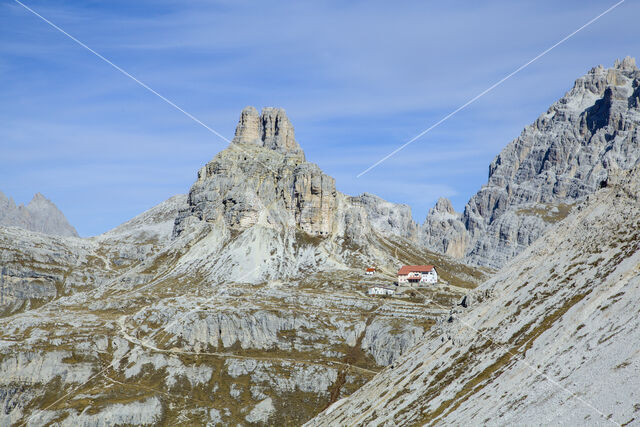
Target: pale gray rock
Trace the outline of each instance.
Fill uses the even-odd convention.
[[[135,348],[128,353],[128,360],[131,364],[125,368],[123,372],[126,378],[133,378],[139,375],[146,365],[152,366],[156,371],[164,370],[166,373],[164,381],[168,388],[175,386],[178,380],[186,378],[192,386],[196,386],[207,383],[210,379],[213,372],[212,368],[208,366],[187,366],[181,362],[177,356],[166,356],[162,354],[156,354],[152,356],[145,354],[143,350],[139,348]]]
[[[22,352],[18,353],[12,358],[8,358],[0,363],[0,385],[10,384],[14,382],[28,381],[38,383],[48,383],[58,376],[63,382],[74,383],[83,383],[91,376],[91,365],[87,364],[76,364],[74,365],[63,363],[63,360],[71,355],[69,352],[62,351],[40,352],[33,351],[31,352]]]
[[[33,198],[26,206],[22,205],[16,206],[15,202],[0,192],[0,226],[11,226],[23,228],[28,230],[52,235],[77,237],[78,233],[68,222],[63,213],[49,200],[39,193],[36,193]]]
[[[326,235],[333,231],[336,202],[336,192],[334,179],[322,173],[318,166],[282,154],[274,150],[257,149],[250,145],[234,144],[219,154],[200,171],[197,182],[192,186],[188,199],[188,206],[176,219],[175,234],[179,235],[187,225],[196,221],[214,222],[219,218],[223,219],[227,227],[234,230],[244,230],[260,222],[279,227],[297,226],[311,235]]]
[[[84,427],[104,427],[118,425],[152,425],[157,423],[161,419],[162,413],[162,406],[160,400],[156,397],[152,397],[143,401],[138,401],[125,404],[117,404],[111,405],[95,414],[70,412],[64,420],[58,425],[73,427],[79,426]],[[55,418],[56,413],[52,411],[42,411],[34,414],[29,420],[28,425],[46,425],[51,418]]]
[[[351,198],[336,190],[334,179],[323,173],[317,165],[305,161],[303,156],[291,155],[290,148],[263,125],[264,117],[274,117],[275,122],[289,123],[281,109],[265,109],[259,118],[256,109],[248,108],[241,113],[234,142],[203,167],[189,193],[186,208],[182,209],[176,219],[173,235],[176,242],[196,242],[183,259],[185,268],[206,263],[209,277],[236,279],[240,277],[248,282],[283,279],[314,271],[344,268],[355,263],[362,266],[389,264],[389,240],[406,239],[416,246],[421,237],[420,228],[413,221],[408,206],[392,204],[369,194]],[[274,144],[263,142],[271,140],[269,135],[274,135]],[[256,266],[247,272],[246,265]],[[266,136],[255,139],[256,134]]]
[[[232,143],[241,144],[253,144],[286,154],[294,156],[304,161],[304,154],[301,148],[295,139],[294,129],[286,114],[284,109],[280,108],[265,107],[260,115],[254,107],[250,106],[243,109]]]
[[[271,415],[276,411],[271,398],[266,398],[255,406],[251,411],[246,417],[246,420],[250,423],[266,423]]]
[[[141,247],[140,242],[156,241],[162,243],[166,243],[171,240],[175,219],[180,211],[187,207],[187,195],[181,194],[172,197],[164,201],[130,220],[107,232],[92,239],[104,242],[117,240],[120,244],[126,243]]]
[[[379,197],[369,193],[365,193],[359,196],[349,198],[354,205],[363,207],[367,215],[368,220],[373,228],[384,235],[396,235],[412,239],[416,239],[419,228],[413,219],[411,209],[408,205],[391,203]]]
[[[378,365],[386,366],[390,365],[402,354],[419,342],[425,332],[422,328],[408,324],[403,324],[400,331],[394,329],[390,323],[385,321],[373,321],[366,329],[361,346],[364,350],[372,355]]]
[[[640,165],[629,171],[609,170],[607,187],[587,196],[570,214],[510,261],[497,273],[467,296],[465,306],[456,305],[431,329],[424,340],[347,398],[338,401],[309,422],[307,426],[474,425],[632,425],[638,417],[639,363],[636,344],[640,339],[640,252],[637,245],[640,219]]]
[[[640,73],[632,58],[627,57],[608,70],[598,65],[576,81],[572,89],[529,126],[494,159],[489,168],[489,181],[468,201],[461,219],[467,234],[461,233],[461,223],[453,218],[449,223],[438,220],[438,208],[427,217],[424,229],[428,246],[443,252],[465,257],[471,263],[497,268],[516,255],[542,235],[549,226],[565,217],[573,205],[606,184],[611,171],[633,168],[640,157],[640,111],[639,104]]]
[[[416,344],[426,331],[421,327],[415,326],[408,322],[399,327],[392,326],[393,320],[385,317],[377,319],[368,325],[359,320],[347,319],[343,316],[331,318],[332,329],[324,328],[320,320],[309,316],[297,316],[291,312],[283,311],[279,313],[267,312],[248,305],[242,309],[236,307],[219,304],[217,308],[204,311],[196,311],[173,320],[177,309],[174,302],[169,306],[153,306],[146,310],[142,310],[133,317],[134,322],[148,322],[168,325],[161,336],[171,346],[182,342],[182,347],[192,350],[199,349],[203,351],[220,351],[237,346],[246,350],[250,349],[257,350],[279,349],[283,351],[306,351],[324,348],[331,344],[357,345],[359,335],[363,335],[361,346],[365,353],[370,354],[380,366],[385,366],[390,364],[409,348]],[[229,364],[229,375],[235,378],[252,372],[257,366],[255,360],[241,361]],[[142,358],[127,369],[127,376],[136,375],[144,364],[151,363],[158,369],[167,365],[168,361],[163,358],[157,358],[153,361]],[[308,384],[318,387],[314,392],[325,390],[331,383],[316,379]],[[297,387],[306,391],[305,381],[300,382]],[[179,373],[182,368],[178,365],[172,370]],[[282,332],[289,332],[288,339],[283,338]],[[313,342],[325,343],[319,346],[312,345]],[[191,372],[189,376],[195,378],[197,373]],[[201,381],[207,379],[204,371]],[[168,383],[173,380],[169,376]]]
[[[462,258],[465,254],[466,249],[469,241],[469,237],[463,221],[462,215],[456,212],[448,199],[444,198],[440,198],[434,207],[429,212],[422,226],[421,242],[430,248],[437,251],[456,258]]]
[[[89,285],[94,286],[105,281],[105,274],[97,267],[86,262],[96,248],[91,242],[77,238],[61,237],[34,232],[15,227],[0,227],[0,316],[8,314],[25,307],[31,300],[40,303],[59,296],[64,292],[68,292],[75,287]]]
[[[211,410],[210,408],[209,415],[210,419],[208,424],[206,425],[210,426],[209,425],[213,426],[222,424],[222,417],[220,411],[212,408]]]

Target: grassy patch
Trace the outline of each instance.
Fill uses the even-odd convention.
[[[574,205],[572,204],[546,204],[541,207],[534,207],[521,209],[515,212],[517,215],[528,216],[535,216],[539,217],[544,221],[548,223],[556,223],[567,217],[570,213]]]

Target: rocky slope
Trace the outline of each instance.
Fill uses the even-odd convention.
[[[52,235],[77,237],[78,233],[69,223],[61,211],[49,200],[39,193],[35,194],[33,198],[26,206],[22,205],[16,206],[15,202],[0,192],[0,226],[11,226],[23,228],[28,230]]]
[[[587,197],[563,220],[556,224],[493,277],[469,294],[437,323],[424,341],[349,397],[332,405],[307,425],[471,425],[583,425],[637,424],[640,419],[640,354],[636,345],[640,340],[640,252],[638,248],[640,224],[640,169],[640,165],[629,171],[607,171],[607,187]]]
[[[103,235],[88,239],[47,235],[13,227],[0,227],[0,315],[7,315],[41,306],[55,299],[89,289],[99,288],[120,275],[122,280],[128,280],[126,274],[131,268],[155,255],[170,242],[175,218],[179,209],[186,205],[186,196],[182,195],[170,199]]]
[[[389,230],[407,221],[407,209],[371,196],[350,197],[336,191],[333,179],[305,159],[283,109],[264,109],[261,114],[250,108],[243,110],[233,143],[202,168],[188,196],[176,196],[109,232],[91,239],[55,238],[14,228],[0,228],[4,316],[0,325],[0,424],[65,425],[128,424],[301,424],[334,401],[353,392],[415,344],[444,312],[440,306],[454,302],[482,279],[486,273],[416,246],[413,242]],[[436,264],[447,283],[433,287],[424,294],[378,300],[365,295],[369,284],[392,282],[399,264]],[[364,267],[377,266],[380,273],[372,278],[363,275]]]
[[[294,137],[293,129],[282,109],[265,109],[257,119],[255,109],[248,107],[242,112],[233,143],[219,154],[199,171],[197,180],[190,190],[186,208],[181,211],[175,222],[174,235],[175,239],[193,242],[201,236],[208,236],[200,243],[196,243],[178,264],[177,269],[205,268],[212,279],[243,277],[245,281],[281,280],[320,270],[359,268],[378,265],[389,273],[395,272],[399,264],[389,252],[389,239],[396,241],[408,240],[416,229],[407,206],[393,204],[368,194],[356,197],[347,196],[336,190],[334,179],[323,173],[318,166],[305,160]],[[275,138],[262,128],[271,129],[262,123],[277,123]]]
[[[429,214],[423,228],[428,247],[441,252],[464,257],[468,262],[497,268],[519,253],[544,233],[549,226],[565,217],[575,204],[607,183],[608,176],[617,169],[627,170],[634,166],[640,157],[640,72],[632,58],[628,57],[608,69],[598,66],[576,81],[572,89],[529,126],[496,157],[489,167],[489,181],[468,201],[463,214],[459,215],[437,206]]]

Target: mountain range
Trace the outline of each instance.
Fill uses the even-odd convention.
[[[260,113],[249,107],[242,112],[232,144],[201,168],[188,195],[177,195],[107,233],[87,239],[46,235],[14,227],[0,228],[0,325],[0,403],[6,410],[0,414],[0,423],[46,424],[58,420],[64,425],[176,423],[303,423],[325,407],[357,389],[419,341],[446,309],[487,276],[488,270],[469,267],[449,257],[432,252],[393,232],[393,219],[403,220],[410,211],[373,196],[349,197],[336,190],[334,180],[306,160],[283,109],[266,108]],[[365,293],[370,284],[391,285],[401,264],[438,264],[443,282],[423,295],[412,293],[388,301],[371,298]],[[365,269],[375,265],[376,277],[364,277]]]
[[[175,424],[312,425],[627,423],[638,419],[638,354],[632,343],[638,342],[638,153],[640,113],[640,73],[633,59],[627,57],[610,68],[596,67],[575,82],[574,87],[512,142],[491,162],[488,181],[459,214],[445,198],[439,200],[421,225],[414,222],[409,206],[390,203],[370,193],[352,197],[336,190],[335,180],[306,158],[284,109],[246,107],[241,113],[232,143],[201,168],[187,195],[177,195],[107,233],[87,239],[32,230],[17,221],[19,208],[3,210],[14,225],[0,230],[0,424],[61,425]],[[370,285],[392,285],[399,267],[406,264],[436,264],[441,282],[391,298],[372,298],[365,293]],[[376,276],[363,275],[368,267],[376,267]]]
[[[0,192],[0,226],[11,226],[18,227],[33,231],[54,235],[72,237],[78,237],[78,234],[74,227],[70,225],[63,213],[57,208],[53,202],[46,198],[41,193],[36,193],[33,198],[26,206],[22,205],[17,206],[13,200]]]
[[[551,225],[567,216],[575,205],[607,183],[609,175],[618,169],[629,170],[637,163],[640,155],[640,73],[633,58],[628,57],[620,61],[616,61],[613,68],[595,67],[575,82],[572,89],[568,92],[500,152],[489,166],[489,180],[468,202],[462,214],[456,214],[446,201],[440,201],[429,213],[423,226],[424,240],[430,249],[456,256],[472,264],[499,268],[541,236]]]

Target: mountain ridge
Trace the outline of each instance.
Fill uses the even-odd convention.
[[[6,196],[0,191],[0,225],[18,227],[37,232],[54,235],[70,237],[80,237],[74,227],[70,225],[63,213],[59,210],[55,204],[40,193],[36,193],[27,205],[16,205],[13,199]]]
[[[568,214],[571,207],[606,183],[609,173],[619,168],[627,170],[633,167],[640,158],[640,73],[633,58],[627,57],[622,60],[616,60],[613,68],[595,67],[574,82],[574,86],[503,149],[490,164],[488,181],[469,201],[457,219],[449,217],[445,222],[438,219],[438,208],[429,213],[422,227],[425,241],[430,249],[456,256],[474,264],[498,268],[533,242],[552,224]]]
[[[0,228],[0,407],[0,424],[107,424],[164,423],[174,425],[187,419],[194,424],[302,423],[330,404],[354,391],[419,341],[444,311],[432,302],[450,305],[489,273],[428,250],[393,232],[407,224],[408,207],[395,205],[371,195],[347,196],[336,190],[334,180],[304,158],[283,109],[265,108],[260,116],[255,109],[244,109],[238,124],[237,139],[201,168],[188,195],[176,195],[102,235],[84,239],[48,236],[16,228]],[[368,286],[393,283],[397,269],[404,264],[437,264],[443,282],[422,295],[407,293],[397,298],[373,298],[366,293]],[[376,266],[375,276],[364,276],[365,268]]]
[[[555,411],[564,423],[626,421],[635,413],[637,351],[627,342],[638,342],[638,203],[640,167],[633,168],[637,103],[636,68],[629,58],[608,70],[597,68],[576,83],[575,93],[556,105],[526,132],[509,145],[491,166],[491,185],[475,200],[477,210],[457,214],[447,199],[439,199],[422,226],[413,222],[409,206],[391,203],[369,193],[351,197],[336,190],[334,179],[306,159],[283,109],[246,107],[241,113],[233,142],[202,167],[188,194],[175,196],[102,235],[86,239],[51,236],[14,228],[0,228],[0,406],[0,423],[120,424],[147,423],[301,424],[325,408],[309,425],[421,423],[477,423],[482,413],[486,424],[540,419],[549,424]],[[368,286],[392,283],[402,265],[435,264],[442,282],[395,298],[372,298],[365,293]],[[548,386],[527,363],[580,396],[581,390],[596,394],[598,411],[585,414],[578,401]],[[467,265],[470,258],[495,266],[506,261],[504,268],[485,281],[492,271]],[[592,378],[602,371],[616,380],[593,384]],[[621,167],[604,168],[603,159],[611,166],[628,159],[630,172]],[[522,229],[522,241],[507,233],[512,225]],[[592,142],[564,151],[587,134]],[[544,189],[530,184],[555,176]],[[560,170],[573,162],[586,169]],[[374,277],[363,274],[368,267],[377,267]],[[565,139],[550,137],[560,127]]]

